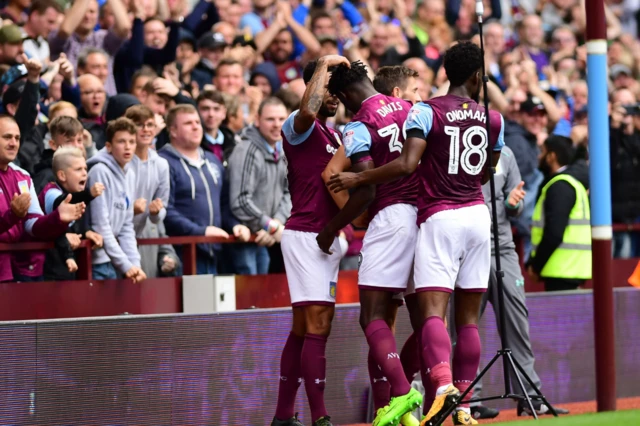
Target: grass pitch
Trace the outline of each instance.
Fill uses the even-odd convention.
[[[563,416],[558,418],[546,417],[532,423],[531,420],[518,421],[514,422],[499,423],[499,426],[524,426],[522,425],[535,426],[601,426],[640,425],[640,410],[631,410],[627,411],[621,411],[601,413],[595,413],[572,416]]]

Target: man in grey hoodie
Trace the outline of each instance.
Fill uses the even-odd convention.
[[[135,154],[137,127],[130,119],[122,117],[108,123],[106,147],[88,162],[90,169],[88,177],[90,186],[99,181],[105,185],[103,196],[95,198],[90,204],[92,228],[104,237],[103,247],[96,250],[93,255],[93,279],[115,279],[122,275],[138,283],[147,278],[140,266],[140,255],[137,249],[133,220],[133,198],[136,176],[129,165]]]
[[[131,168],[135,174],[136,180],[134,196],[134,227],[137,238],[155,238],[166,237],[163,221],[166,215],[166,207],[168,203],[170,190],[170,172],[168,162],[157,154],[155,150],[151,148],[157,129],[154,112],[148,107],[144,105],[135,105],[127,109],[125,116],[133,121],[137,127],[135,155],[131,163]],[[161,245],[144,245],[139,247],[141,258],[141,266],[146,275],[151,278],[161,275],[175,275],[180,262],[173,246],[169,244]]]
[[[288,185],[286,160],[282,151],[281,134],[282,126],[287,117],[286,106],[278,98],[268,98],[260,104],[256,123],[244,129],[241,134],[241,141],[236,147],[229,159],[231,211],[238,220],[256,234],[256,245],[249,244],[235,246],[233,260],[236,273],[248,275],[263,274],[268,272],[270,258],[266,247],[280,242],[285,223],[291,213],[291,200]]]

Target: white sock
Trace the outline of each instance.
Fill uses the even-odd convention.
[[[438,396],[444,394],[446,391],[452,384],[446,384],[448,385],[441,386],[437,389],[436,396]]]

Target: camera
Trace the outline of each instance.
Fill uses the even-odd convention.
[[[637,104],[629,105],[625,105],[624,108],[627,115],[631,115],[633,116],[640,115],[640,103],[635,103]]]

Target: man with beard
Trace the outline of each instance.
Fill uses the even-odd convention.
[[[24,56],[23,42],[26,37],[22,33],[22,32],[18,26],[12,24],[1,27],[0,29],[0,63],[10,65],[15,65],[20,63],[24,63]]]
[[[336,284],[341,256],[337,254],[332,256],[322,253],[316,245],[316,237],[328,221],[337,213],[338,209],[325,187],[321,174],[341,144],[339,135],[326,124],[327,118],[335,116],[338,106],[337,98],[327,93],[326,86],[331,68],[340,64],[350,65],[347,59],[338,55],[323,57],[308,64],[305,68],[303,75],[307,87],[302,100],[300,109],[293,112],[284,123],[282,132],[287,163],[292,205],[291,214],[282,237],[282,248],[293,309],[293,321],[292,330],[282,351],[278,400],[272,426],[303,426],[294,415],[294,406],[297,390],[303,379],[311,411],[313,426],[331,426],[324,403],[324,390],[326,382],[326,365],[325,350],[335,307]],[[332,246],[334,251],[340,252],[338,238],[334,235]]]
[[[423,426],[453,406],[475,378],[480,359],[481,345],[477,326],[483,294],[487,290],[490,270],[490,216],[484,201],[481,185],[490,179],[485,162],[490,160],[493,167],[497,164],[504,141],[503,117],[495,111],[488,111],[477,103],[481,87],[482,52],[478,46],[465,41],[452,47],[445,54],[444,65],[450,84],[448,94],[414,106],[405,123],[406,139],[397,158],[380,167],[356,173],[341,173],[331,178],[328,187],[338,191],[364,185],[384,184],[418,171],[418,218],[419,230],[415,249],[414,278],[419,310],[412,313],[412,324],[422,324],[419,336],[422,358],[423,382],[430,380],[436,392],[431,408],[421,422]],[[451,341],[444,322],[450,295],[455,290],[455,322],[458,338],[451,367]],[[464,403],[453,412],[454,425],[478,424],[471,416],[468,403]],[[491,114],[492,133],[490,141],[485,128],[486,114]],[[391,136],[390,148],[396,146],[392,143],[397,134]],[[464,402],[472,396],[470,392]],[[488,150],[493,152],[489,159]]]
[[[547,139],[541,149],[540,168],[550,179],[541,189],[533,214],[532,243],[532,253],[527,265],[530,277],[535,281],[544,281],[546,291],[575,290],[591,277],[591,238],[589,196],[582,181],[585,177],[578,173],[582,168],[569,167],[574,154],[571,139],[554,135]]]

